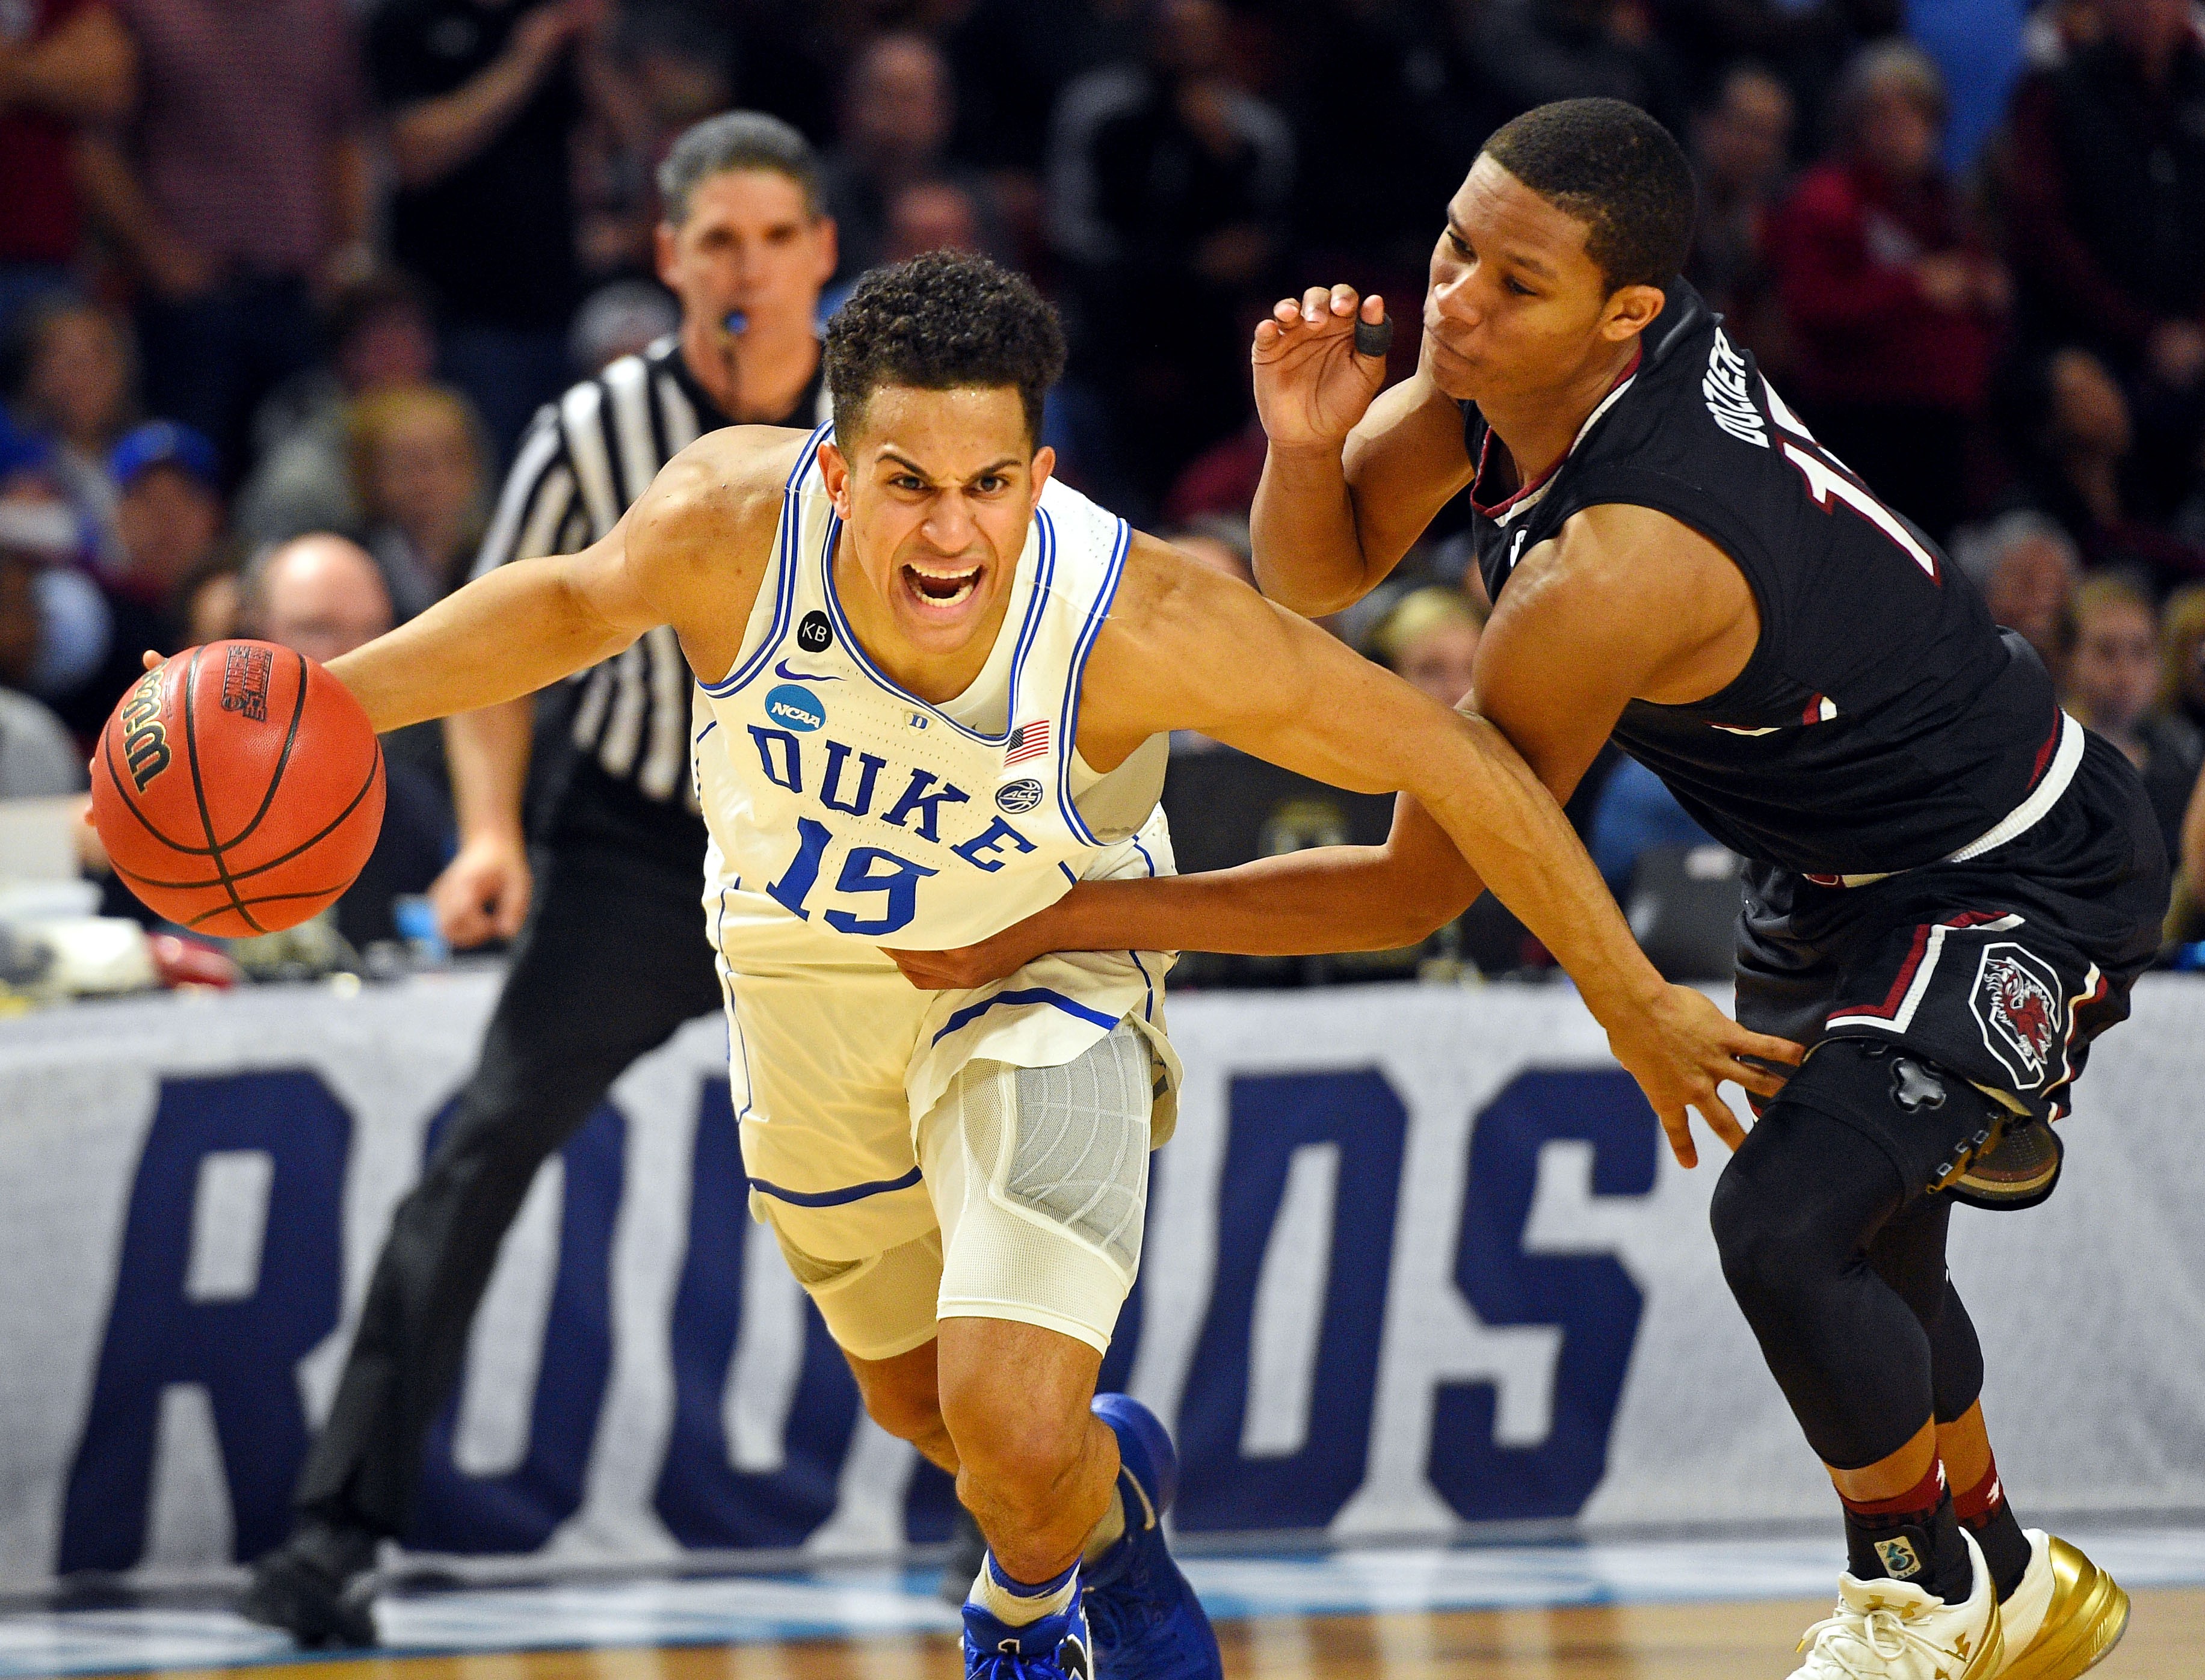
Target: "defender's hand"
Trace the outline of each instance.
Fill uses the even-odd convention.
[[[530,905],[533,878],[524,845],[517,837],[496,836],[468,840],[429,890],[440,934],[455,949],[471,948],[493,938],[510,939],[518,935]]]
[[[977,945],[945,951],[883,949],[915,988],[929,990],[966,989],[984,985],[1008,976],[1049,948],[1034,941],[1022,923]]]
[[[1805,1051],[1789,1041],[1746,1030],[1689,986],[1671,985],[1653,998],[1649,1007],[1627,1014],[1608,1030],[1611,1051],[1640,1085],[1664,1128],[1679,1164],[1691,1169],[1698,1161],[1686,1111],[1696,1108],[1723,1143],[1734,1150],[1744,1139],[1744,1127],[1716,1088],[1727,1079],[1762,1098],[1777,1095],[1788,1076],[1739,1059],[1749,1056],[1787,1067],[1798,1065]]]
[[[1271,444],[1284,448],[1340,447],[1363,417],[1385,380],[1386,359],[1357,353],[1354,341],[1358,319],[1376,327],[1385,317],[1382,297],[1358,298],[1354,288],[1310,288],[1300,301],[1283,299],[1256,329],[1251,353],[1255,396],[1260,419]]]

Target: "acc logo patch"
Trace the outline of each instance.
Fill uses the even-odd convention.
[[[2045,1082],[2063,1039],[2064,1007],[2055,971],[2046,962],[2018,944],[2002,941],[1984,947],[1970,996],[1970,1008],[1978,1021],[1986,1046],[2023,1091],[2036,1089]]]
[[[793,684],[784,684],[771,690],[766,698],[764,709],[768,716],[788,729],[805,733],[820,728],[825,721],[823,706],[817,696],[809,690]]]
[[[816,653],[824,650],[831,644],[832,633],[829,619],[823,612],[814,610],[807,613],[800,622],[796,638],[799,647],[806,652]]]
[[[1043,800],[1044,790],[1039,780],[1029,777],[1006,784],[999,788],[994,797],[998,808],[1008,814],[1022,814],[1034,810]]]

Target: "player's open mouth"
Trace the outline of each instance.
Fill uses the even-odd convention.
[[[978,565],[961,570],[936,570],[906,562],[903,568],[908,589],[919,603],[927,608],[948,608],[961,605],[976,590],[984,567]]]

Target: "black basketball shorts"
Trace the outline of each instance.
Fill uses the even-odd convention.
[[[2166,850],[2139,777],[2116,748],[2090,734],[2072,784],[2050,812],[2022,835],[1972,860],[1924,865],[1860,887],[1824,887],[1771,865],[1749,864],[1737,956],[1737,1016],[1743,1025],[1811,1046],[1827,1038],[1856,1038],[1893,1045],[1977,1085],[2009,1095],[2031,1117],[2049,1121],[2064,1114],[2093,1039],[2129,1015],[2129,990],[2156,953],[2170,886]]]

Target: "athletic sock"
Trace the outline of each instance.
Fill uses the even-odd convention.
[[[1005,1573],[990,1552],[984,1558],[968,1596],[968,1601],[979,1606],[1009,1628],[1023,1627],[1067,1609],[1078,1592],[1078,1564],[1050,1580],[1037,1584],[1019,1582]]]
[[[1085,1542],[1081,1561],[1083,1565],[1092,1567],[1123,1537],[1126,1530],[1126,1517],[1121,1487],[1114,1487],[1109,1505]]]
[[[1972,1589],[1973,1572],[1941,1463],[1934,1463],[1929,1470],[1914,1487],[1894,1499],[1863,1502],[1840,1497],[1845,1510],[1850,1571],[1858,1579],[1890,1578],[1917,1585],[1950,1605],[1965,1601]]]
[[[2001,1601],[2012,1595],[2027,1570],[2032,1554],[2030,1542],[2007,1503],[1994,1459],[1987,1460],[1983,1477],[1971,1488],[1954,1492],[1952,1503],[1958,1523],[1973,1535],[1982,1553]]]

